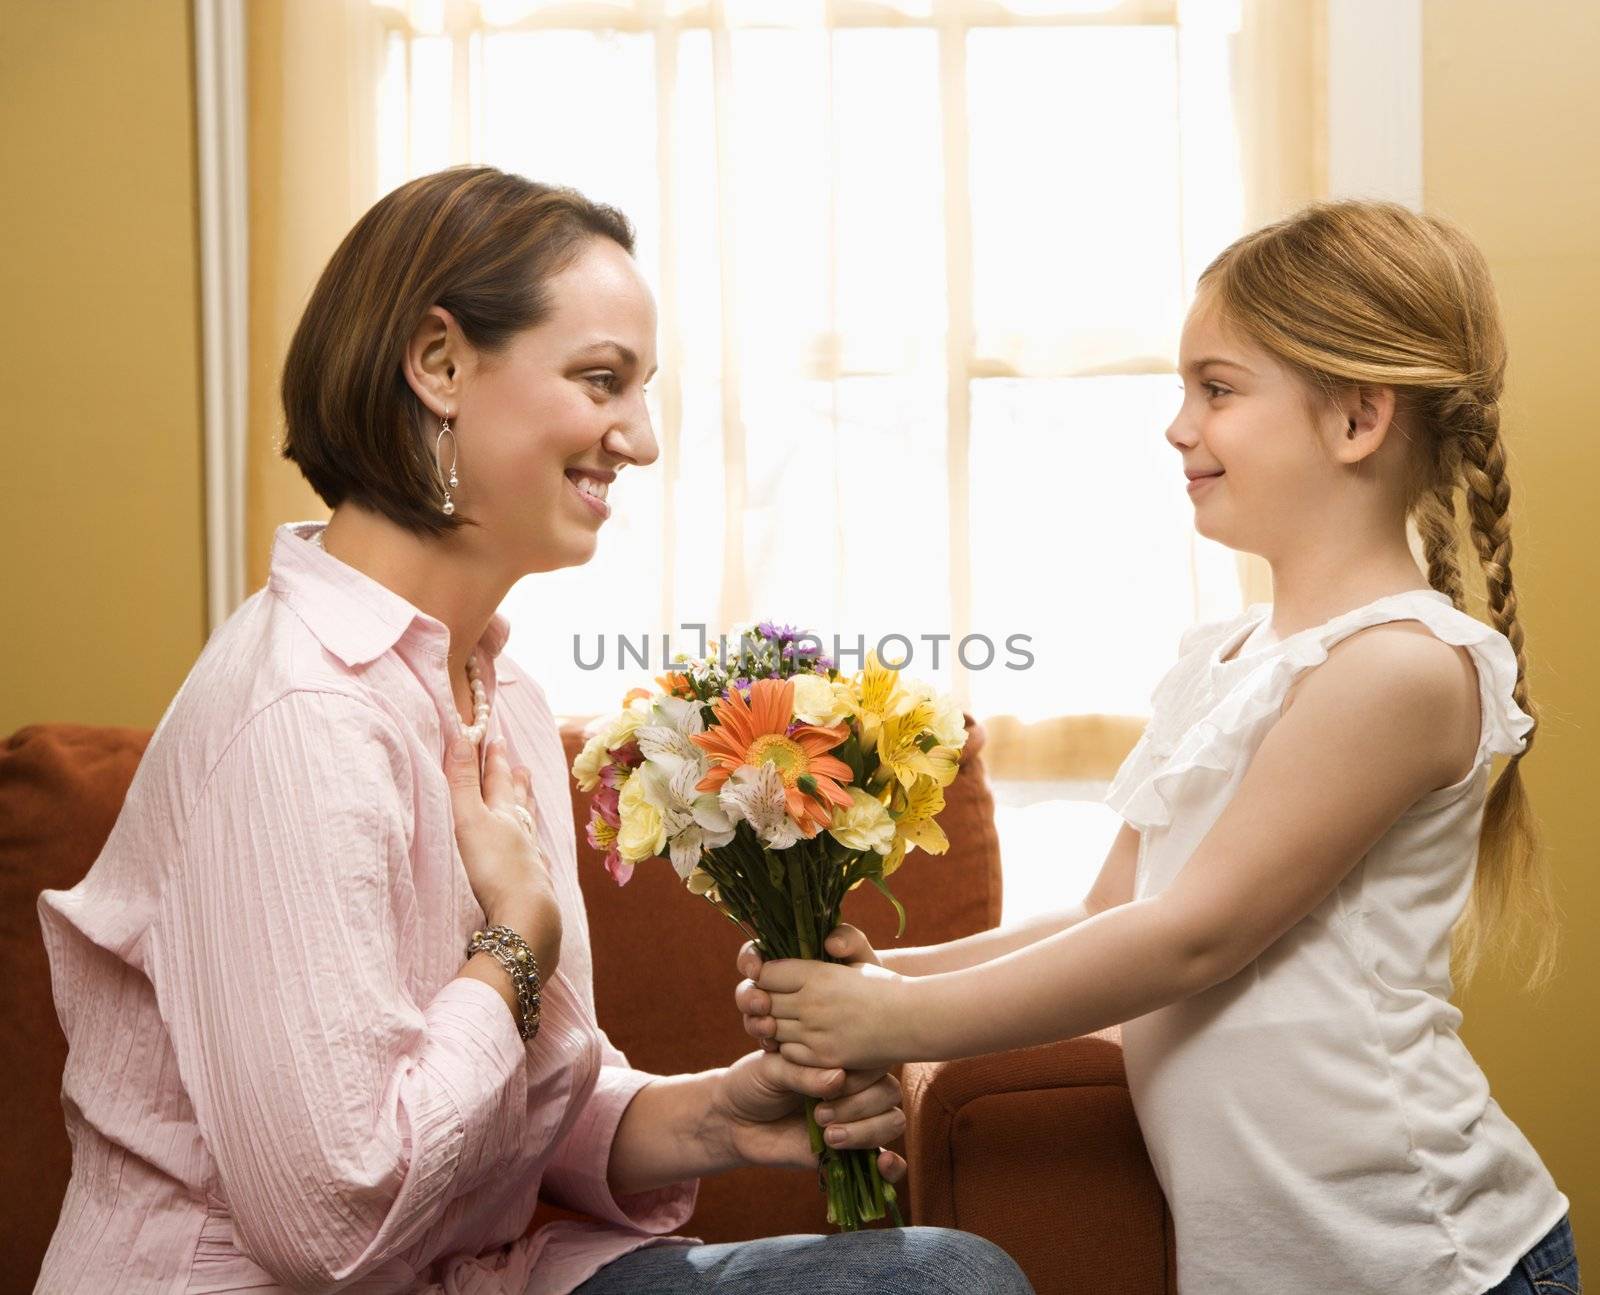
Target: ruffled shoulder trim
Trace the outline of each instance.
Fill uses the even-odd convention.
[[[1193,687],[1196,680],[1204,677],[1223,644],[1241,635],[1244,628],[1270,612],[1270,604],[1254,604],[1235,615],[1192,625],[1180,636],[1177,659],[1153,690],[1151,697],[1151,720],[1170,714]]]
[[[1157,689],[1151,721],[1109,788],[1104,802],[1137,828],[1158,827],[1171,823],[1185,781],[1198,773],[1231,773],[1246,761],[1277,716],[1296,677],[1326,660],[1332,645],[1360,629],[1395,620],[1421,620],[1440,640],[1469,650],[1477,670],[1482,721],[1477,760],[1481,764],[1495,754],[1512,756],[1524,750],[1534,721],[1513,699],[1517,670],[1514,650],[1503,634],[1453,606],[1447,596],[1436,591],[1412,590],[1389,596],[1287,638],[1263,651],[1261,661],[1248,670],[1164,752],[1152,735],[1161,730],[1161,686]],[[1257,604],[1236,619],[1197,627],[1192,644],[1186,634],[1185,645],[1200,656],[1183,655],[1190,667],[1215,668],[1210,649],[1225,641],[1232,626],[1240,627],[1263,605]]]
[[[1181,635],[1179,645],[1180,658],[1199,651],[1208,652],[1228,640],[1236,630],[1242,630],[1245,624],[1253,622],[1264,612],[1270,609],[1270,603],[1256,603],[1233,615],[1193,625]]]

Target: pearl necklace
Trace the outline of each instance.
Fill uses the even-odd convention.
[[[485,737],[490,713],[490,706],[486,696],[485,687],[480,677],[475,653],[468,656],[465,664],[474,704],[474,723],[469,725],[462,724],[460,729],[461,735],[470,743],[476,745]]]
[[[457,718],[461,737],[474,745],[480,744],[486,733],[491,709],[480,674],[475,652],[466,658],[465,667],[473,700],[474,720],[473,724],[464,724]],[[326,551],[323,541],[323,533],[320,529],[312,535],[311,541],[315,546]]]

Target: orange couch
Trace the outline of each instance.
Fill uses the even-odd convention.
[[[1117,1032],[1112,1030],[1061,1044],[953,1063],[905,1066],[909,1212],[916,1223],[960,1227],[988,1237],[1014,1255],[1040,1292],[1174,1292],[1172,1227],[1129,1104]],[[9,1134],[0,1145],[0,1291],[30,1291],[56,1218],[71,1167],[59,1096],[66,1044],[56,1019],[35,904],[40,889],[71,887],[91,865],[108,834],[150,733],[142,730],[42,724],[15,732],[0,749],[0,1025],[9,1081]],[[612,1038],[642,1070],[671,1073],[723,1064],[748,1046],[732,1002],[738,932],[710,907],[687,896],[666,867],[641,867],[626,888],[616,887],[582,839],[586,801],[573,790],[580,870],[593,935],[598,1017]],[[953,846],[944,857],[916,856],[894,881],[909,914],[906,943],[940,942],[994,926],[1000,915],[999,850],[981,757],[983,730],[973,725],[961,778],[952,786],[943,823]],[[787,1171],[747,1170],[705,1180],[689,1233],[711,1241],[826,1229],[815,1179]],[[883,948],[894,943],[893,913],[881,896],[866,887],[848,897],[845,913]],[[562,731],[570,758],[582,742],[576,721]]]

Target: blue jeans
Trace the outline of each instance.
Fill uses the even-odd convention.
[[[1582,1288],[1574,1242],[1569,1217],[1564,1216],[1547,1234],[1519,1259],[1508,1276],[1484,1295],[1581,1295]]]
[[[823,1236],[802,1234],[723,1244],[659,1245],[629,1253],[609,1263],[575,1290],[574,1295],[696,1295],[713,1291],[735,1291],[743,1295],[787,1295],[800,1290],[812,1295],[965,1295],[1033,1295],[1031,1285],[1011,1258],[1000,1247],[972,1234],[944,1228],[908,1227],[877,1229]]]

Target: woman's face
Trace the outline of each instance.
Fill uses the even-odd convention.
[[[512,576],[581,564],[593,557],[599,529],[610,514],[608,485],[625,465],[653,463],[659,453],[646,406],[645,387],[656,371],[654,299],[628,252],[607,238],[591,238],[568,267],[545,281],[551,308],[543,322],[518,334],[501,354],[486,358],[474,351],[461,378],[454,427],[459,440],[458,486],[452,492],[458,508],[482,528],[465,532]],[[450,440],[446,437],[440,450],[446,477],[450,467]]]
[[[1372,446],[1341,443],[1347,419],[1340,408],[1316,398],[1296,373],[1222,321],[1203,287],[1186,321],[1178,352],[1183,401],[1165,436],[1181,455],[1198,532],[1233,549],[1274,556],[1319,517],[1328,517],[1339,483],[1348,477],[1351,463],[1371,452]]]

